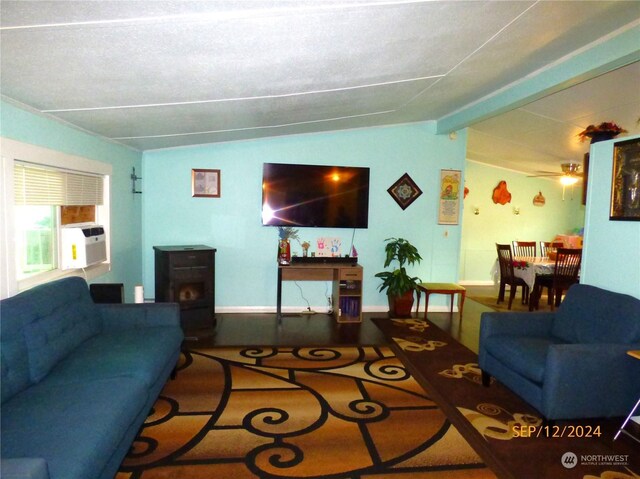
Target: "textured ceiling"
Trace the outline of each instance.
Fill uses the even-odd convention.
[[[467,159],[528,173],[549,172],[561,173],[561,163],[571,162],[582,164],[584,155],[589,149],[589,143],[580,141],[578,134],[588,125],[612,121],[626,129],[629,135],[640,134],[640,65],[639,61],[551,95],[522,107],[471,126],[467,146]]]
[[[141,150],[311,132],[440,119],[640,19],[640,2],[597,1],[576,9],[578,2],[548,1],[304,1],[1,1],[1,95],[97,134]],[[558,117],[553,101],[514,111],[506,124],[522,120],[534,130],[538,119]],[[588,106],[585,113],[572,109],[562,120],[574,131],[590,121]],[[477,126],[476,150],[493,125]]]

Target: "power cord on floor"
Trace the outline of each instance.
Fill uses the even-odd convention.
[[[300,292],[300,294],[302,298],[307,304],[307,308],[300,313],[302,314],[306,314],[311,315],[316,314],[316,312],[310,308],[310,304],[309,302],[304,295],[301,286],[297,283],[299,282],[294,282],[295,284],[298,288]]]
[[[329,293],[328,288],[328,283],[325,282],[325,296],[327,300],[328,309],[327,314],[333,314],[333,304],[332,297]]]

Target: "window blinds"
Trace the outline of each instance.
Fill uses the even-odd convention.
[[[34,165],[16,162],[14,168],[15,203],[19,205],[103,205],[103,176],[39,167]]]

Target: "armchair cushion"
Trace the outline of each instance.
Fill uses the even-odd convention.
[[[638,308],[638,300],[629,295],[617,293],[588,285],[573,285],[557,312],[552,331],[554,336],[572,343],[612,343],[629,344],[640,341],[640,324]]]
[[[517,373],[534,382],[540,384],[543,382],[547,360],[547,356],[552,345],[561,344],[560,340],[556,340],[553,338],[531,337],[519,337],[500,335],[496,335],[490,337],[484,345],[488,352],[499,361],[509,363],[511,368]]]
[[[550,347],[545,375],[541,409],[547,417],[567,419],[589,417],[608,417],[623,416],[627,414],[640,396],[640,382],[629,379],[640,377],[640,362],[625,353],[630,349],[640,349],[640,344],[628,345],[604,343],[602,344],[564,344]]]

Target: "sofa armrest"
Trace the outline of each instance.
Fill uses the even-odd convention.
[[[47,463],[44,458],[5,458],[0,461],[0,476],[4,479],[49,479],[49,475]]]
[[[640,396],[640,384],[634,379],[640,377],[640,361],[628,355],[627,351],[640,348],[640,344],[602,344],[561,344],[550,346],[547,357],[543,382],[543,406],[546,411],[556,411],[548,415],[557,418],[572,418],[566,414],[572,414],[576,417],[587,416],[592,406],[606,404],[609,411],[604,417],[624,416]]]
[[[180,327],[180,312],[178,303],[136,303],[132,304],[97,304],[102,316],[104,329],[108,331],[136,328],[142,328],[164,326],[173,326]]]
[[[551,331],[555,314],[550,312],[540,313],[515,312],[510,313],[485,312],[481,314],[480,337],[480,344],[482,344],[484,338],[493,335],[528,336],[549,336]]]

